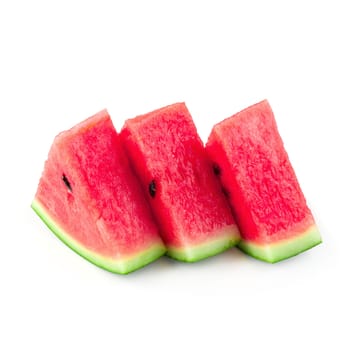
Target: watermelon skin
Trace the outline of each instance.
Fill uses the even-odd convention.
[[[217,124],[213,128],[206,145],[207,152],[217,170],[223,187],[228,194],[230,203],[235,217],[240,230],[242,239],[238,246],[245,252],[259,259],[273,263],[296,255],[321,243],[321,237],[301,189],[278,131],[273,112],[267,99],[248,108]]]
[[[221,191],[220,184],[215,176],[201,140],[198,135],[191,116],[184,103],[177,103],[126,121],[121,132],[121,137],[127,153],[148,197],[149,201],[160,226],[163,240],[167,247],[169,256],[178,260],[189,262],[194,262],[219,253],[235,245],[239,239],[239,232],[235,223],[228,203]]]
[[[243,240],[239,243],[239,249],[256,258],[267,262],[274,263],[299,254],[321,243],[320,233],[316,225],[312,225],[302,232],[295,232],[295,236],[288,239],[265,244],[255,243],[251,241]]]
[[[91,117],[67,131],[63,132],[56,137],[50,150],[32,207],[52,231],[66,244],[79,254],[96,265],[115,273],[125,274],[135,270],[149,263],[165,253],[166,249],[159,235],[159,231],[139,183],[131,168],[120,141],[120,137],[115,130],[108,112],[104,110]]]

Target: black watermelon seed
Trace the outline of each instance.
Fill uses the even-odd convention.
[[[222,187],[222,193],[226,196],[224,197],[229,198],[230,196],[230,194],[228,190],[224,187]]]
[[[72,188],[70,183],[66,176],[65,175],[64,173],[62,176],[62,179],[64,183],[69,191],[70,192],[72,192]]]
[[[213,167],[213,171],[216,176],[220,176],[221,174],[221,170],[219,166],[220,165],[214,164]]]
[[[156,185],[155,180],[152,180],[149,185],[149,192],[152,198],[154,198],[156,193]]]

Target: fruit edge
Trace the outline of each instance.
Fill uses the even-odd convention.
[[[224,228],[217,231],[217,235],[215,236],[220,236],[220,232],[222,237],[216,238],[212,238],[208,240],[203,243],[192,246],[189,246],[181,248],[167,246],[168,250],[166,254],[170,257],[180,261],[187,262],[195,262],[218,254],[236,245],[240,240],[240,235],[237,226],[233,225]]]
[[[71,237],[55,222],[41,205],[35,198],[31,205],[32,208],[43,221],[58,238],[65,244],[78,254],[87,260],[99,267],[113,273],[123,274],[127,274],[145,266],[165,254],[166,250],[164,246],[158,245],[153,246],[145,251],[123,259],[116,259],[104,257],[83,246],[77,241]]]
[[[241,240],[237,247],[249,255],[261,260],[271,263],[275,263],[282,260],[292,257],[309,249],[323,242],[319,232],[319,231],[316,225],[312,225],[312,226],[299,235],[277,243],[265,244],[267,245],[257,244]]]

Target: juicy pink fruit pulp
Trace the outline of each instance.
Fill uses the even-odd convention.
[[[266,243],[278,241],[303,232],[315,223],[302,192],[278,131],[273,113],[267,101],[265,100],[244,110],[214,126],[206,147],[207,151],[214,163],[218,165],[220,178],[224,187],[229,194],[229,198],[243,239],[260,243]]]
[[[215,238],[215,232],[230,225],[234,225],[234,221],[227,201],[221,191],[219,182],[215,177],[209,160],[191,117],[184,103],[178,103],[126,121],[121,133],[122,138],[130,158],[139,176],[162,229],[162,236],[167,245],[180,248],[187,245],[196,245],[204,242],[208,239]]]
[[[107,111],[103,111],[57,136],[52,147],[37,191],[36,198],[56,223],[74,239],[87,248],[108,257],[127,257],[149,248],[155,244],[163,245],[148,204],[137,180],[130,167],[128,160],[120,143],[119,136],[116,132]]]

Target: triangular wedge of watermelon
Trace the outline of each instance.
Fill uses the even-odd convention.
[[[314,219],[305,199],[279,134],[272,110],[268,102],[265,100],[250,107],[215,125],[209,137],[206,148],[227,193],[241,233],[242,239],[238,246],[245,252],[259,259],[273,263],[290,257],[321,243],[321,238]]]
[[[104,110],[67,131],[60,133],[54,140],[33,202],[32,207],[52,231],[65,243],[79,254],[91,262],[111,272],[126,274],[151,262],[165,253],[165,248],[159,234],[150,209],[137,179],[132,171],[108,112]]]
[[[126,121],[121,132],[121,136],[132,164],[138,175],[161,228],[161,233],[168,250],[168,255],[176,259],[189,262],[193,262],[219,253],[235,245],[239,239],[239,233],[227,201],[215,176],[202,142],[199,137],[191,116],[184,103],[177,103]]]

